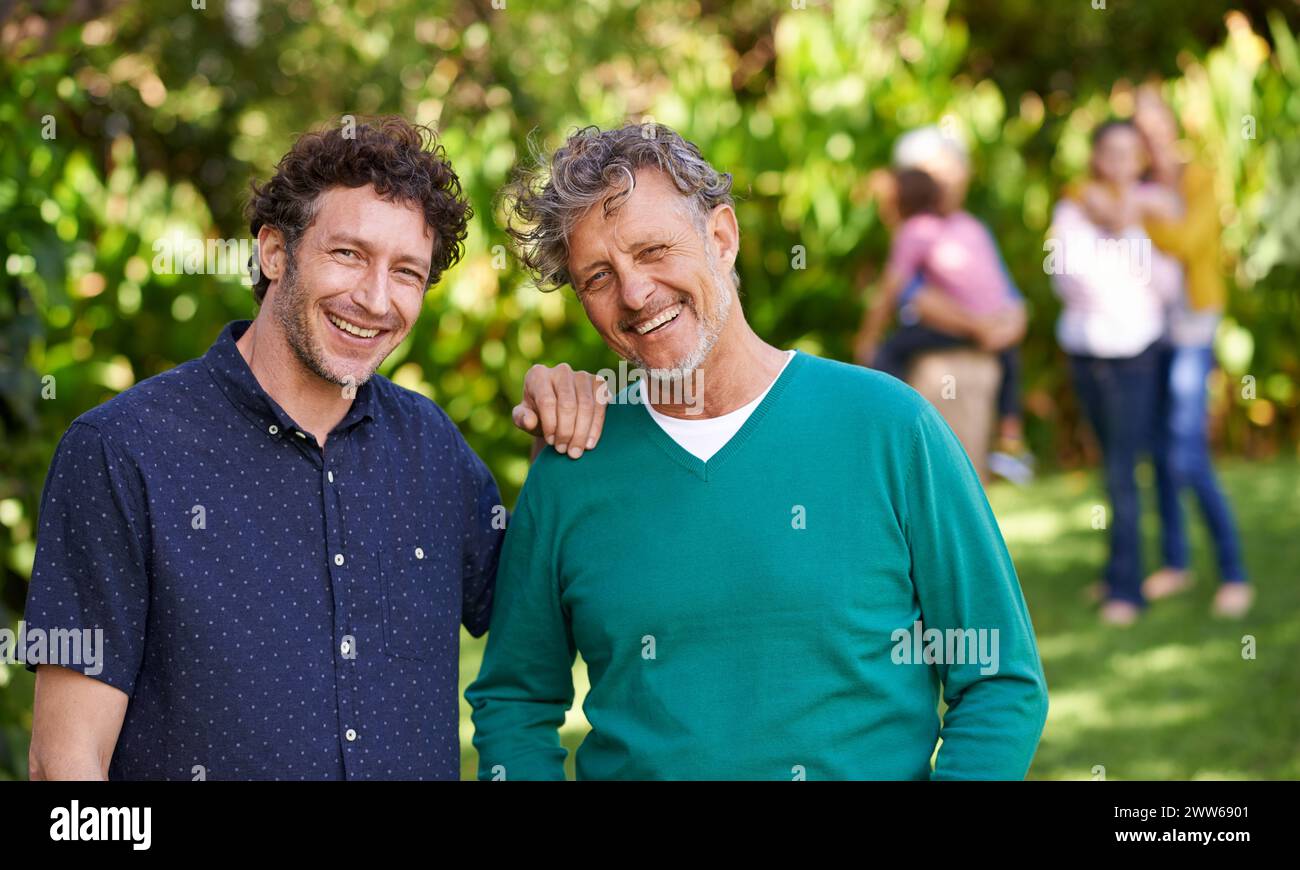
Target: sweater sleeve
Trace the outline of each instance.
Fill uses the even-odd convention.
[[[1143,223],[1149,235],[1158,247],[1183,261],[1191,260],[1205,245],[1218,245],[1220,232],[1217,203],[1213,186],[1213,177],[1193,163],[1185,169],[1185,177],[1180,192],[1184,201],[1184,211],[1182,217],[1177,219],[1148,219]]]
[[[494,607],[484,659],[477,679],[466,692],[475,730],[473,742],[479,756],[478,776],[480,780],[563,780],[566,754],[557,733],[573,700],[572,668],[577,650],[559,597],[558,574],[551,553],[552,532],[547,528],[540,528],[528,503],[526,486],[516,512],[512,515],[501,554]]]
[[[911,459],[906,484],[906,530],[912,557],[912,574],[925,630],[975,632],[981,656],[958,656],[936,663],[947,708],[939,734],[942,742],[933,773],[933,779],[1022,779],[1028,771],[1047,717],[1047,690],[1033,629],[1012,561],[974,468],[950,428],[934,408],[927,404],[913,426]]]

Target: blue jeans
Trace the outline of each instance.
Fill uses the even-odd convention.
[[[1140,501],[1135,472],[1140,456],[1151,448],[1160,359],[1158,345],[1153,344],[1133,358],[1106,358],[1069,355],[1075,388],[1101,448],[1106,486],[1112,509],[1109,523],[1110,553],[1105,574],[1110,600],[1122,600],[1142,606],[1144,602],[1141,590],[1142,570],[1140,526]]]
[[[1188,564],[1188,546],[1180,495],[1186,487],[1195,493],[1215,547],[1221,580],[1225,582],[1245,581],[1239,539],[1231,509],[1220,488],[1213,470],[1208,445],[1206,425],[1207,415],[1206,378],[1216,363],[1210,346],[1182,347],[1170,346],[1162,349],[1157,406],[1161,424],[1158,428],[1153,450],[1162,532],[1163,564],[1174,569],[1185,569]]]

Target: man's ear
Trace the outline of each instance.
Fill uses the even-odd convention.
[[[270,281],[276,281],[284,274],[287,258],[287,251],[283,234],[277,229],[264,224],[259,230],[257,242],[257,251],[261,273]]]
[[[731,205],[723,204],[715,207],[710,214],[707,226],[707,237],[714,246],[720,262],[720,272],[725,274],[733,268],[738,255],[739,241],[739,228],[734,210]]]

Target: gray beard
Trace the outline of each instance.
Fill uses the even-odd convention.
[[[669,368],[650,368],[643,359],[630,358],[631,362],[645,372],[648,377],[662,383],[670,383],[692,375],[707,360],[729,319],[731,313],[732,301],[730,288],[725,290],[720,276],[710,261],[710,271],[719,301],[710,314],[703,317],[693,303],[687,303],[699,322],[699,340],[694,349]]]

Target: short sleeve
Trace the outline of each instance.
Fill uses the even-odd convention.
[[[143,660],[150,593],[147,566],[149,522],[140,472],[92,424],[74,423],[60,442],[48,473],[41,503],[35,560],[24,616],[28,670],[35,670],[38,663],[58,664],[100,680],[131,695]]]
[[[548,523],[539,524],[530,503],[527,483],[513,518],[503,551],[498,597],[479,675],[464,696],[473,709],[474,745],[479,754],[479,779],[563,780],[567,753],[557,734],[574,699],[572,667],[576,657],[576,646],[561,598],[553,550],[554,531]]]
[[[464,456],[465,470],[464,474],[465,524],[463,552],[464,558],[462,581],[462,622],[471,635],[477,637],[487,631],[491,619],[497,569],[508,520],[496,483],[487,466],[467,444],[461,441],[461,451]]]

